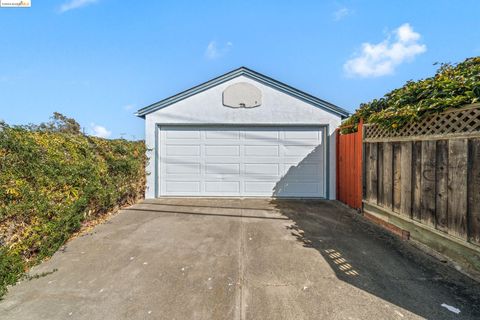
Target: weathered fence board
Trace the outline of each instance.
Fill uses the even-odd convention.
[[[446,232],[448,229],[447,203],[448,187],[448,140],[441,140],[437,142],[436,151],[436,199],[435,203],[436,211],[436,225],[439,230]]]
[[[405,216],[410,218],[412,213],[412,142],[402,142],[401,147],[401,153],[400,157],[401,165],[401,191],[402,195],[401,200],[401,214]]]
[[[422,174],[421,167],[422,142],[413,142],[412,159],[413,184],[412,189],[412,218],[419,221],[421,218],[421,186]]]
[[[365,199],[370,200],[371,184],[370,170],[368,169],[370,165],[370,144],[366,142],[363,146],[363,166],[362,170],[363,174],[363,199]]]
[[[393,146],[393,203],[393,211],[399,213],[401,212],[401,200],[402,196],[401,189],[401,148],[400,143],[394,143]]]
[[[391,143],[383,143],[383,192],[384,199],[383,203],[386,208],[392,209],[393,197],[393,179],[392,175],[393,169],[392,171],[393,159],[393,149]],[[379,187],[382,187],[380,184]]]
[[[383,165],[384,163],[384,144],[382,143],[378,143],[377,146],[377,181],[378,185],[377,196],[377,203],[380,205],[385,205],[384,183],[383,175],[384,173]]]
[[[435,191],[435,186],[436,178],[435,174],[436,164],[436,141],[425,141],[422,143],[421,160],[421,170],[422,174],[421,181],[421,203],[420,207],[421,211],[420,216],[422,222],[428,225],[435,226],[435,202],[436,198]]]
[[[468,174],[469,182],[468,180],[469,201],[468,205],[469,209],[469,216],[468,223],[469,227],[470,241],[474,243],[480,244],[480,139],[473,139],[470,141],[469,152],[469,170]]]
[[[378,189],[377,172],[377,163],[378,165],[377,156],[377,144],[368,144],[368,167],[366,167],[367,173],[367,195],[368,199],[374,203],[377,203],[377,193]]]
[[[467,139],[454,139],[449,141],[448,164],[448,223],[450,233],[467,240],[467,230],[466,226],[467,220],[467,167],[468,143]]]

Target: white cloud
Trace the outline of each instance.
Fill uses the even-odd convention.
[[[208,59],[213,60],[221,57],[228,53],[233,46],[233,43],[229,41],[225,43],[222,47],[219,47],[216,41],[210,41],[205,51],[205,57]]]
[[[126,111],[130,111],[138,108],[133,104],[129,104],[127,105],[126,105],[122,108]]]
[[[346,7],[341,7],[343,8],[340,8],[333,13],[333,17],[334,21],[339,21],[348,16],[352,14],[353,12],[353,11]]]
[[[111,131],[108,130],[104,127],[93,123],[91,125],[91,129],[92,133],[91,135],[102,138],[107,138],[111,136]]]
[[[405,62],[413,60],[414,57],[426,51],[427,49],[426,45],[419,43],[421,35],[413,30],[410,24],[406,23],[394,30],[393,35],[394,41],[391,41],[392,35],[390,35],[383,41],[377,44],[363,43],[361,52],[345,63],[343,67],[348,76],[372,77],[376,77],[393,74],[396,67]]]
[[[76,9],[89,5],[96,3],[99,0],[71,0],[62,4],[59,9],[59,12],[62,13],[72,10]]]

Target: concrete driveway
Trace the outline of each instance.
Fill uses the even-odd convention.
[[[50,260],[32,270],[32,275],[59,269],[52,273],[14,286],[0,305],[0,319],[281,319],[480,319],[480,292],[478,284],[377,228],[336,202],[322,201],[277,201],[266,199],[172,199],[146,201],[123,211],[90,233],[71,241]],[[458,308],[460,314],[447,310],[442,304]]]

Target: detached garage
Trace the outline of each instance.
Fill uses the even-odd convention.
[[[343,109],[246,68],[242,67],[226,74],[139,110],[136,114],[145,119],[146,141],[149,157],[146,198],[170,196],[287,197],[335,199],[335,140],[334,131],[348,112]]]

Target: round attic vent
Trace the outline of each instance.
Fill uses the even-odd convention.
[[[237,108],[252,108],[260,106],[262,102],[262,94],[260,90],[256,87],[248,83],[244,82],[241,82],[230,85],[223,91],[223,105],[228,107]]]

